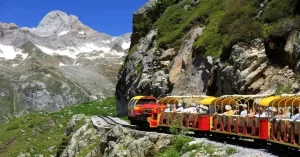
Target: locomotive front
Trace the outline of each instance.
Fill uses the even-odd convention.
[[[130,121],[131,125],[136,125],[142,127],[151,127],[151,119],[154,118],[155,112],[155,110],[158,106],[158,104],[156,104],[157,100],[154,96],[134,96],[130,101],[128,105],[128,118]]]

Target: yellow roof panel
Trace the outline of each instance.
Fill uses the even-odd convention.
[[[161,99],[157,102],[160,104],[178,104],[180,100],[178,98],[170,97],[166,97]]]
[[[200,101],[199,103],[203,105],[208,105],[212,103],[212,101],[213,101],[218,98],[212,97],[208,97],[206,98],[205,98],[201,100]]]
[[[269,106],[270,103],[274,100],[280,98],[280,96],[269,96],[271,97],[267,97],[260,100],[258,104],[261,106]]]
[[[131,99],[157,99],[153,96],[136,96]]]

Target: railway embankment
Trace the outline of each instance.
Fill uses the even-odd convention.
[[[231,143],[227,144],[221,141],[216,141],[205,138],[194,138],[193,134],[179,135],[175,135],[163,133],[159,133],[152,131],[141,131],[131,128],[128,122],[118,118],[106,116],[96,116],[88,117],[81,114],[79,115],[74,115],[68,124],[68,126],[64,135],[66,137],[72,134],[70,138],[69,142],[64,142],[59,146],[61,154],[56,154],[59,156],[74,156],[78,154],[89,157],[97,156],[118,157],[148,157],[152,156],[165,157],[190,157],[201,156],[236,157],[240,156],[249,157],[259,156],[268,157],[273,157],[278,156],[271,153],[267,150],[249,146],[248,148],[246,144]],[[81,127],[72,133],[72,130],[78,125],[75,123],[80,123]]]

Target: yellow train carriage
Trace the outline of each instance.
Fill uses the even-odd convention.
[[[283,95],[281,97],[269,102],[270,113],[271,117],[270,122],[270,139],[269,141],[276,145],[277,144],[283,145],[299,149],[300,147],[300,117],[293,120],[293,116],[299,116],[295,114],[298,112],[299,114],[300,104],[300,96],[295,95],[291,96]]]
[[[260,139],[267,140],[269,137],[268,121],[268,117],[261,115],[254,115],[255,111],[259,112],[267,108],[269,104],[265,103],[278,98],[273,96],[263,95],[225,95],[227,96],[222,96],[212,101],[211,106],[212,110],[211,111],[211,124],[210,128],[211,128],[210,132],[213,133],[232,135],[238,137],[245,137],[253,139]]]

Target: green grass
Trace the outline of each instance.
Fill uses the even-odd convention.
[[[292,86],[290,85],[285,85],[279,84],[278,83],[277,88],[275,93],[278,94],[282,94],[291,93],[292,92],[291,89]]]
[[[240,42],[248,43],[257,38],[265,39],[276,35],[285,37],[290,31],[299,27],[299,18],[295,15],[299,14],[299,7],[296,0],[270,0],[267,7],[261,8],[260,5],[264,0],[259,0],[255,1],[251,0],[201,0],[196,6],[192,0],[183,0],[179,1],[173,0],[159,0],[157,5],[153,7],[141,18],[139,22],[135,21],[133,31],[139,34],[138,40],[145,36],[151,29],[158,29],[158,34],[156,37],[158,48],[168,49],[169,48],[174,48],[178,51],[186,37],[186,35],[191,29],[200,26],[205,28],[203,34],[199,36],[193,46],[193,50],[198,54],[209,55],[216,58],[221,57],[226,59],[230,54],[232,46]],[[135,50],[133,47],[128,54],[129,57]],[[258,13],[263,10],[262,16],[257,17]]]
[[[218,25],[222,19],[224,17],[225,13],[224,11],[218,11],[216,12],[210,16],[211,22],[209,22],[204,31],[203,35],[199,37],[198,38],[194,44],[194,50],[198,52],[199,53],[216,57],[219,57],[221,54],[221,49],[220,45],[223,43],[226,36],[219,33],[219,30]]]
[[[57,151],[51,152],[48,151],[47,148],[54,146],[58,147],[62,143],[64,138],[66,142],[68,141],[67,137],[62,137],[63,133],[65,132],[66,126],[71,117],[76,114],[84,114],[88,116],[97,115],[101,115],[106,116],[108,115],[113,116],[117,115],[116,110],[116,102],[115,98],[111,97],[101,102],[88,102],[80,104],[67,107],[57,112],[49,113],[45,114],[41,113],[27,114],[22,116],[18,118],[11,119],[11,121],[7,124],[0,125],[0,148],[3,148],[7,143],[9,141],[15,137],[16,139],[7,148],[0,152],[0,157],[5,157],[18,156],[20,152],[25,153],[29,153],[32,155],[39,154],[43,154],[44,156],[55,155]],[[95,147],[94,145],[91,145],[87,148],[86,148],[80,152],[82,154]],[[79,128],[84,122],[79,123],[75,126],[75,130]],[[54,121],[55,126],[46,125],[52,121]],[[19,129],[25,130],[25,135],[21,134]]]
[[[75,156],[77,157],[82,157],[86,155],[92,151],[92,150],[96,149],[100,141],[100,138],[98,138],[94,143],[88,146],[83,148],[83,149],[78,152],[80,153]]]
[[[233,45],[242,42],[248,43],[257,38],[268,38],[275,34],[280,36],[284,36],[292,30],[298,28],[299,23],[296,16],[298,12],[297,7],[296,0],[272,0],[268,3],[268,7],[261,8],[260,5],[264,0],[252,1],[254,0],[202,0],[196,5],[193,4],[191,0],[174,1],[172,0],[165,0],[164,6],[159,9],[159,7],[153,7],[154,9],[150,10],[142,21],[135,26],[137,32],[141,32],[140,36],[145,36],[149,31],[154,28],[158,30],[157,41],[157,47],[165,49],[174,48],[178,51],[188,32],[193,28],[200,26],[205,26],[205,29],[202,35],[198,37],[192,49],[198,54],[210,55],[216,58],[221,57],[228,57]],[[261,17],[256,18],[258,14],[263,8],[264,11]]]
[[[296,11],[297,13],[296,6],[297,0],[273,0],[269,2],[269,7],[267,8],[266,9],[262,17],[262,18],[265,22],[269,23],[277,21],[282,18],[285,18],[293,16],[295,13]]]
[[[0,109],[1,107],[0,116],[0,123],[4,123],[4,117],[2,121],[2,117],[4,116],[8,118],[16,113],[17,113],[22,109],[21,106],[17,105],[18,103],[18,98],[13,99],[15,95],[17,98],[15,91],[14,91],[12,83],[8,77],[7,79],[4,75],[0,75],[0,89],[4,89],[4,92],[5,96],[1,97],[0,98]]]
[[[149,31],[153,28],[153,25],[160,17],[170,5],[178,3],[178,0],[158,0],[155,5],[150,8],[143,16],[141,20],[137,20],[140,22],[136,22],[134,18],[133,31],[134,32],[136,32],[136,41],[139,41],[141,38],[146,36]]]

